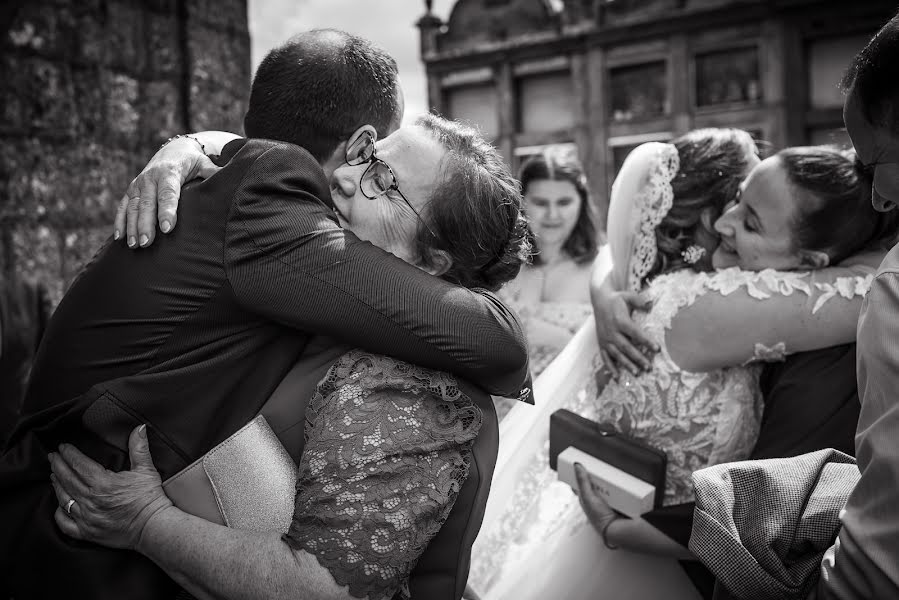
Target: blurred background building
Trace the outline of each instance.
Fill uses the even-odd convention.
[[[254,31],[255,59],[297,31],[331,25],[371,38],[397,55],[413,113],[426,107],[419,98],[418,57],[426,73],[428,104],[442,114],[475,122],[514,167],[546,143],[572,143],[585,165],[603,216],[611,180],[628,151],[642,141],[670,138],[695,127],[728,125],[745,128],[777,148],[792,144],[843,142],[838,82],[848,61],[896,10],[896,0],[425,0],[377,0],[348,11],[344,0],[4,0],[0,10],[0,278],[43,281],[55,303],[80,268],[109,236],[114,208],[130,180],[163,141],[180,132],[213,128],[241,132],[251,76],[250,30]]]
[[[499,148],[513,167],[548,143],[573,144],[584,164],[604,221],[611,181],[629,151],[642,142],[669,139],[696,127],[723,126],[744,128],[775,150],[790,145],[830,143],[849,144],[842,125],[840,81],[848,62],[896,11],[895,0],[457,0],[446,22],[432,14],[430,1],[425,1],[426,13],[418,22],[431,108],[447,116],[475,123]]]
[[[45,283],[55,304],[82,265],[110,235],[115,206],[130,181],[162,143],[177,133],[207,129],[241,131],[250,82],[250,52],[246,0],[4,0],[0,5],[0,23],[3,33],[0,65],[0,279],[24,278]]]

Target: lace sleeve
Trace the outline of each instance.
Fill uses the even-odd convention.
[[[850,267],[834,267],[814,272],[780,272],[769,269],[759,272],[746,272],[736,268],[694,276],[689,285],[665,291],[660,298],[667,307],[665,344],[674,363],[689,371],[705,371],[744,364],[758,360],[783,360],[786,354],[816,349],[853,342],[862,301],[872,279],[872,270],[869,266],[855,265]]]
[[[418,368],[403,362],[354,350],[343,356],[329,371],[307,408],[306,444],[300,466],[294,517],[285,541],[294,549],[312,553],[340,585],[347,585],[352,596],[379,599],[392,597],[399,591],[407,594],[407,578],[420,555],[446,519],[468,474],[471,446],[481,426],[481,411],[457,386],[452,375]]]

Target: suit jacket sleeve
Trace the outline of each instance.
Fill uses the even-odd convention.
[[[899,300],[899,250],[894,249],[888,256],[865,301],[858,328],[858,381],[861,404],[856,440],[856,449],[861,478],[847,501],[842,519],[843,525],[836,543],[823,560],[818,597],[846,600],[860,598],[899,598],[899,512],[895,509],[899,503],[899,447],[896,443],[896,435],[899,430]]]
[[[228,279],[239,302],[246,308],[293,328],[332,336],[345,342],[431,368],[453,372],[474,381],[492,393],[507,395],[518,394],[527,377],[527,345],[516,316],[490,293],[470,290],[438,279],[340,228],[329,205],[330,190],[319,166],[305,150],[293,145],[251,139],[231,161],[249,161],[242,181],[238,186],[228,220],[225,263]]]

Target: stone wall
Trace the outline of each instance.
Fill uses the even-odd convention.
[[[82,265],[110,235],[115,207],[129,182],[162,142],[178,132],[214,129],[240,132],[250,84],[250,53],[246,0],[6,0],[0,14],[3,36],[0,53],[0,276],[10,279],[21,277],[45,282],[55,304]]]

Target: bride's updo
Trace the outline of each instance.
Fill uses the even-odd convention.
[[[681,167],[672,182],[673,200],[672,208],[656,228],[657,256],[655,264],[647,278],[688,267],[699,271],[712,269],[711,258],[720,238],[713,226],[727,204],[734,199],[741,182],[757,162],[758,150],[750,134],[742,130],[729,128],[708,128],[691,131],[669,142],[677,149]],[[704,248],[706,253],[696,262],[690,265],[681,254],[694,244]]]

